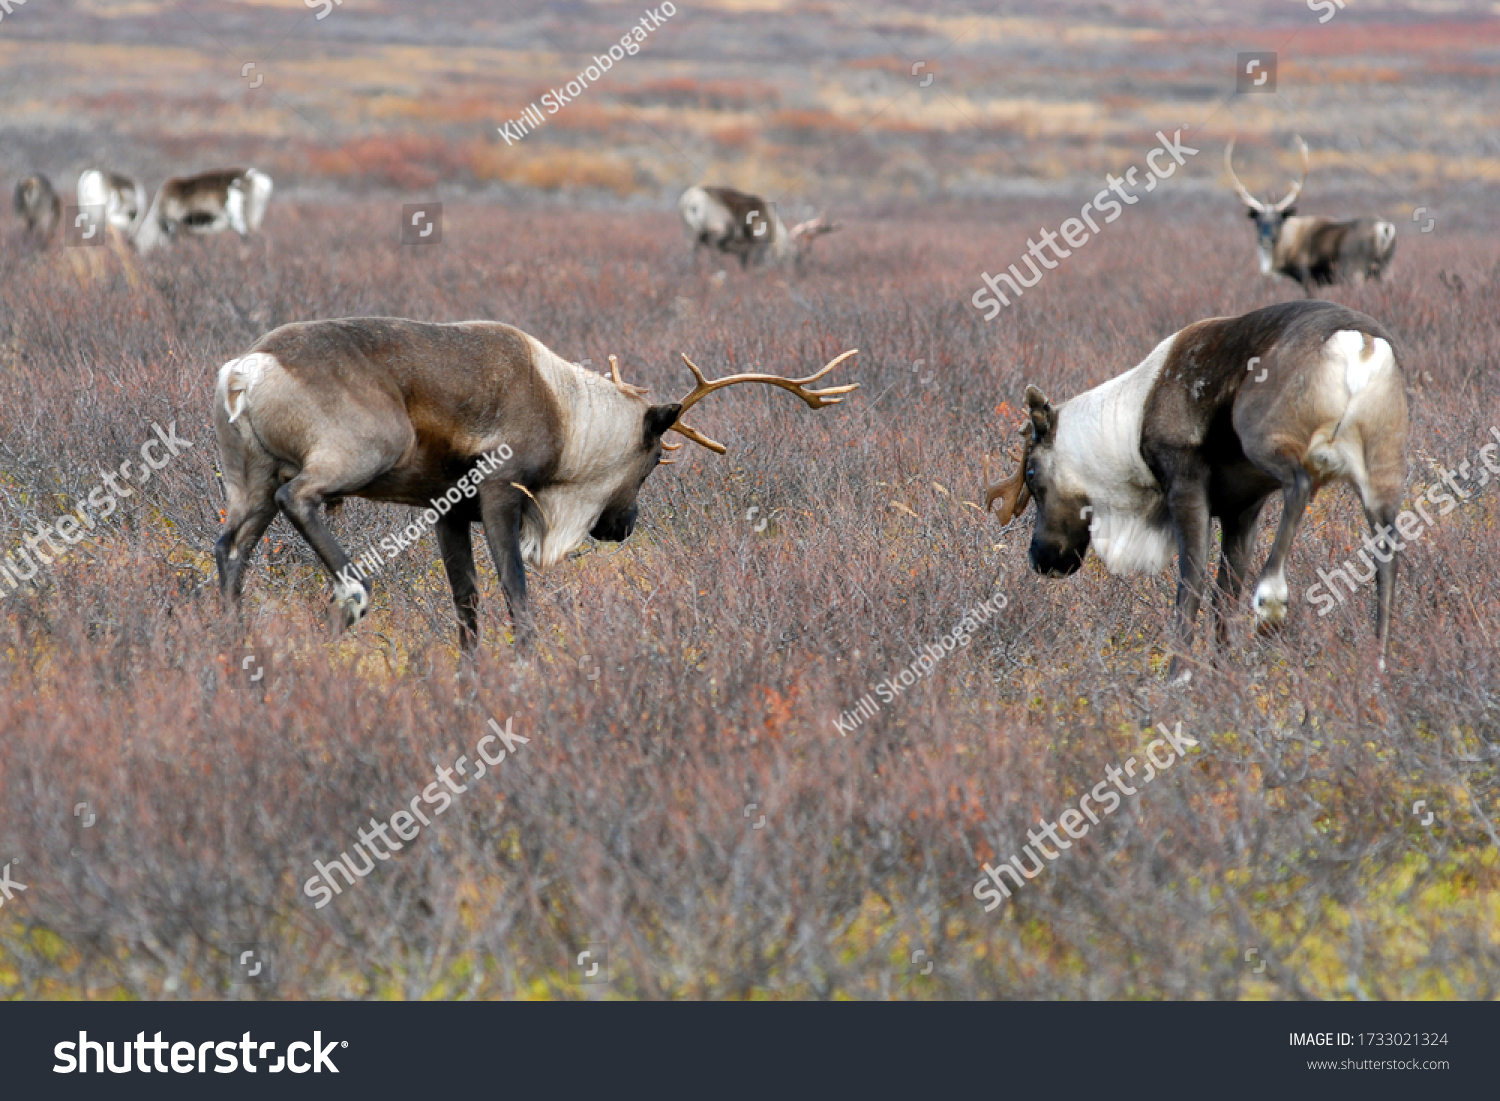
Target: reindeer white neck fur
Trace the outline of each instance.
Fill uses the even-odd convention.
[[[642,413],[649,403],[639,396],[622,391],[609,378],[562,358],[528,334],[537,371],[556,398],[562,420],[563,449],[554,481],[533,496],[541,515],[541,523],[529,511],[522,521],[521,547],[524,560],[535,568],[543,569],[554,565],[581,544],[608,503],[635,474],[630,467],[621,468],[619,456],[642,444]]]
[[[1161,372],[1176,334],[1162,341],[1140,365],[1059,405],[1051,468],[1059,491],[1088,498],[1091,545],[1110,572],[1116,575],[1159,571],[1170,562],[1176,550],[1174,532],[1166,519],[1162,489],[1142,458],[1140,445],[1146,398]]]

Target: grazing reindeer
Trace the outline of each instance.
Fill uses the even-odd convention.
[[[727,188],[694,186],[685,191],[679,201],[679,210],[694,251],[701,245],[739,256],[742,267],[768,260],[778,263],[793,260],[800,267],[815,238],[842,228],[836,223],[830,225],[822,214],[788,229],[781,220],[774,204],[758,197]]]
[[[219,170],[194,176],[169,179],[158,190],[149,210],[137,225],[133,239],[139,251],[146,253],[177,234],[206,235],[233,229],[242,239],[259,230],[274,186],[270,177],[252,168]]]
[[[1184,653],[1206,585],[1212,518],[1220,519],[1223,549],[1214,598],[1219,642],[1228,641],[1224,605],[1239,597],[1262,506],[1279,488],[1285,511],[1253,598],[1256,620],[1262,626],[1278,626],[1287,616],[1286,558],[1307,505],[1319,488],[1331,481],[1346,481],[1358,492],[1371,528],[1391,551],[1376,550],[1377,640],[1382,670],[1397,570],[1391,526],[1403,493],[1408,419],[1403,373],[1387,335],[1373,319],[1332,302],[1298,300],[1235,317],[1200,320],[1162,341],[1139,366],[1054,408],[1036,387],[1026,388],[1029,421],[1019,469],[1011,478],[986,488],[986,509],[1000,499],[999,520],[1007,524],[1035,498],[1037,518],[1028,556],[1034,571],[1064,577],[1078,570],[1091,544],[1112,574],[1156,570],[1166,564],[1175,543],[1180,573],[1175,615]],[[1181,655],[1174,657],[1169,677],[1179,677]]]
[[[61,201],[46,177],[42,175],[32,175],[19,181],[14,192],[13,204],[15,212],[25,222],[27,231],[46,240],[51,238],[61,221],[62,215]]]
[[[483,321],[431,325],[402,319],[362,318],[289,324],[262,337],[248,353],[223,365],[218,374],[213,413],[228,501],[227,529],[214,547],[222,593],[237,602],[249,556],[279,509],[285,514],[335,579],[334,599],[346,628],[365,614],[370,588],[325,524],[320,507],[351,496],[424,508],[446,494],[452,508],[429,511],[461,623],[460,642],[466,650],[478,643],[477,592],[470,526],[480,522],[501,579],[518,642],[535,630],[528,605],[524,562],[541,569],[554,565],[588,536],[621,542],[634,530],[639,489],[661,459],[668,429],[721,454],[726,448],[683,423],[680,416],[705,396],[730,385],[754,382],[786,388],[815,409],[838,402],[858,384],[808,389],[855,351],[844,353],[805,379],[745,373],[709,382],[684,354],[697,385],[681,401],[653,406],[622,378],[611,356],[611,379],[564,360],[534,338],[508,325]],[[510,452],[500,469],[475,478],[481,455]]]
[[[1394,254],[1396,229],[1392,222],[1368,218],[1340,222],[1328,218],[1295,216],[1295,205],[1311,167],[1306,142],[1297,135],[1303,166],[1301,178],[1287,195],[1276,203],[1264,203],[1254,198],[1236,176],[1232,167],[1233,138],[1226,147],[1225,165],[1236,192],[1248,208],[1248,216],[1256,222],[1261,273],[1275,272],[1291,277],[1301,285],[1309,298],[1313,296],[1313,286],[1346,281],[1357,283],[1379,278]]]
[[[147,197],[144,187],[137,181],[121,174],[90,168],[80,175],[77,186],[77,201],[80,208],[103,208],[106,225],[127,235],[132,233],[138,220],[147,208]]]

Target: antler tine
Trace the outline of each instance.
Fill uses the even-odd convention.
[[[1013,451],[1010,458],[1018,461],[1018,468],[1011,477],[989,485],[991,477],[988,454],[983,457],[984,478],[986,483],[984,497],[985,510],[990,511],[997,498],[1002,502],[997,517],[1002,526],[1007,525],[1024,511],[1029,503],[1031,495],[1025,480],[1026,449],[1024,445],[1018,457]]]
[[[1296,135],[1295,139],[1299,146],[1303,169],[1301,179],[1295,182],[1291,191],[1281,201],[1276,204],[1274,210],[1283,211],[1290,207],[1298,198],[1310,171],[1310,153],[1306,142],[1300,135]]]
[[[684,412],[710,393],[731,385],[754,382],[773,385],[792,393],[814,409],[841,402],[842,398],[837,396],[851,392],[860,386],[856,383],[813,390],[806,388],[827,374],[845,360],[859,353],[857,349],[851,349],[825,364],[820,370],[804,378],[797,379],[761,373],[744,373],[710,381],[685,353],[681,355],[683,360],[695,377],[695,388],[679,402]]]
[[[671,430],[676,431],[690,440],[718,454],[727,454],[727,448],[722,444],[707,437],[698,431],[679,421],[671,426]]]
[[[1265,204],[1255,198],[1243,185],[1235,173],[1232,166],[1232,154],[1237,138],[1233,136],[1226,147],[1225,158],[1225,166],[1234,187],[1242,201],[1251,208],[1264,213],[1267,209]]]
[[[637,396],[650,392],[648,388],[639,387],[624,381],[620,374],[617,357],[612,354],[607,357],[610,367],[613,382],[622,392]]]
[[[710,381],[696,364],[683,352],[681,357],[695,379],[695,386],[680,402],[679,419],[671,428],[700,445],[721,454],[726,453],[727,448],[680,421],[680,415],[710,393],[731,385],[754,382],[777,386],[799,397],[811,408],[815,409],[842,402],[842,396],[858,388],[858,383],[809,390],[809,385],[826,375],[845,360],[858,353],[858,349],[851,349],[841,354],[807,377],[798,379],[759,373],[738,374]]]

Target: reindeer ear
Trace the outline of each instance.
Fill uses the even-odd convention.
[[[1051,432],[1056,423],[1056,413],[1045,395],[1038,388],[1028,385],[1025,396],[1035,440],[1039,442]]]
[[[1282,212],[1285,217],[1292,217],[1296,216],[1296,208],[1294,203]]]
[[[1252,208],[1247,208],[1246,214],[1249,219],[1256,220],[1259,212]]]
[[[645,441],[648,446],[659,438],[675,424],[682,408],[679,403],[663,405],[652,405],[646,411],[644,422]]]

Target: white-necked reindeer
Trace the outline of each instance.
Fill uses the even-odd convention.
[[[218,170],[194,176],[169,179],[158,190],[150,208],[139,222],[132,238],[138,250],[144,253],[179,235],[209,235],[232,229],[243,239],[259,230],[274,186],[270,177],[252,168]]]
[[[684,354],[697,385],[679,401],[652,406],[639,388],[624,382],[611,356],[611,379],[565,360],[534,338],[508,325],[484,321],[437,325],[382,317],[286,324],[219,370],[212,410],[228,502],[227,529],[215,546],[221,590],[230,601],[238,600],[247,560],[279,510],[317,553],[335,582],[334,597],[346,627],[361,618],[370,603],[366,573],[339,545],[323,520],[322,507],[350,496],[426,508],[443,498],[448,504],[429,513],[461,622],[460,644],[469,649],[478,642],[477,591],[470,525],[480,522],[500,576],[518,641],[532,634],[524,565],[551,567],[589,536],[619,542],[634,530],[640,487],[662,459],[663,436],[669,429],[721,454],[726,448],[680,421],[683,414],[706,395],[730,385],[755,382],[786,388],[814,409],[835,404],[858,384],[815,389],[808,387],[856,352],[845,352],[806,379],[746,373],[709,382]],[[510,452],[498,470],[480,467],[482,457]]]
[[[1194,619],[1207,589],[1212,519],[1220,520],[1223,554],[1213,595],[1220,643],[1228,639],[1224,605],[1237,599],[1248,568],[1261,510],[1272,493],[1281,492],[1284,508],[1280,526],[1254,595],[1255,620],[1264,627],[1280,624],[1288,612],[1287,556],[1309,500],[1324,484],[1343,480],[1358,492],[1375,541],[1376,633],[1381,668],[1388,636],[1400,545],[1391,532],[1404,489],[1408,416],[1403,372],[1388,336],[1375,320],[1340,305],[1318,300],[1280,304],[1238,317],[1201,320],[1164,339],[1138,367],[1055,407],[1034,386],[1026,389],[1029,423],[1016,474],[986,489],[985,508],[1000,500],[999,520],[1008,523],[1036,500],[1036,523],[1028,555],[1034,571],[1058,578],[1077,572],[1092,545],[1112,574],[1160,570],[1177,551],[1179,571],[1176,611],[1181,652],[1174,656],[1169,677],[1180,677]]]
[[[102,209],[106,225],[128,236],[133,233],[140,218],[147,208],[147,195],[141,183],[133,178],[116,173],[98,169],[88,169],[80,175],[77,185],[77,201],[80,208]]]

